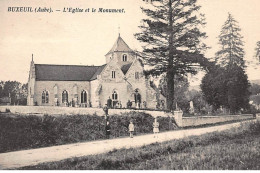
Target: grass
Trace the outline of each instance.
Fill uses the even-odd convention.
[[[161,169],[166,170],[170,169],[183,170],[243,170],[249,169],[252,170],[256,170],[260,169],[260,122],[247,123],[242,124],[240,127],[231,129],[223,132],[216,132],[203,135],[197,136],[161,143],[157,143],[134,149],[127,149],[115,150],[108,153],[84,157],[68,159],[62,161],[46,163],[34,166],[30,166],[21,168],[27,170],[34,170],[36,169],[43,170],[90,170],[148,170]]]

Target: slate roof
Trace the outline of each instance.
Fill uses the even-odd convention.
[[[37,81],[89,81],[97,79],[97,75],[101,73],[106,64],[101,66],[88,66],[68,65],[57,65],[39,64],[35,64],[35,68],[36,78]]]
[[[128,63],[130,64],[123,65],[121,68],[122,71],[125,75],[131,66],[132,64],[133,63]]]
[[[134,51],[130,48],[129,47],[120,36],[121,35],[119,35],[116,41],[111,49],[106,55],[107,55],[113,52],[132,52]]]

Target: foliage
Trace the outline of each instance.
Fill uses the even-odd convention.
[[[224,71],[226,71],[221,67],[217,65],[216,65],[214,69],[210,70],[203,78],[200,87],[201,85],[202,92],[204,97],[208,104],[212,105],[213,106],[213,110],[217,110],[220,106],[228,104],[226,102],[225,96],[226,97],[225,79],[225,75]]]
[[[215,110],[223,106],[230,109],[231,113],[235,113],[241,109],[241,107],[245,109],[249,107],[249,96],[250,94],[248,90],[249,86],[250,86],[248,82],[247,76],[242,68],[235,65],[229,65],[225,68],[218,66],[215,67],[215,70],[210,71],[203,77],[201,87],[204,96],[206,101],[211,105],[212,105],[214,110]]]
[[[192,101],[194,106],[195,112],[199,112],[201,114],[205,114],[210,110],[205,110],[210,108],[207,107],[209,107],[206,102],[201,91],[198,91],[193,89],[193,90],[187,92],[186,94],[189,101]]]
[[[3,152],[32,148],[44,147],[78,142],[96,140],[101,139],[105,139],[105,121],[104,117],[93,115],[76,115],[68,116],[64,115],[60,116],[52,116],[46,115],[42,116],[31,115],[27,116],[10,114],[0,114],[0,153]],[[150,114],[131,112],[120,115],[111,115],[109,119],[111,128],[111,138],[114,138],[129,135],[128,130],[128,126],[131,119],[134,120],[135,128],[135,134],[139,134],[152,133],[152,124],[154,119]],[[158,121],[160,124],[160,131],[173,130],[174,128],[172,123],[176,123],[169,117],[159,117]]]
[[[141,42],[144,43],[142,56],[146,65],[152,67],[149,73],[153,75],[157,75],[166,74],[167,82],[167,91],[166,95],[167,101],[167,107],[169,110],[173,110],[175,106],[173,101],[174,99],[174,79],[175,75],[184,75],[188,73],[196,73],[196,68],[192,65],[197,64],[201,64],[205,66],[208,61],[202,54],[206,48],[205,44],[201,42],[201,38],[206,38],[206,34],[199,29],[205,25],[204,19],[204,15],[199,13],[200,6],[197,4],[197,0],[161,0],[161,1],[152,3],[152,8],[141,8],[143,12],[147,15],[147,18],[142,20],[142,25],[140,26],[141,32],[135,34],[136,38]]]
[[[16,81],[1,81],[0,84],[0,98],[5,97],[9,97],[9,93],[10,94],[11,100],[11,104],[26,105],[27,103],[27,84],[21,84],[20,82]]]
[[[241,108],[249,108],[249,96],[250,94],[248,90],[250,86],[245,70],[244,54],[242,37],[239,32],[241,31],[236,20],[229,14],[227,20],[223,26],[219,38],[219,42],[221,46],[221,50],[216,53],[216,62],[219,64],[214,66],[216,67],[210,69],[207,74],[203,78],[201,86],[203,94],[207,102],[211,105],[213,105],[214,111],[221,106],[227,108],[233,113],[239,112]]]
[[[174,78],[174,104],[175,106],[177,101],[178,108],[179,107],[185,112],[187,112],[189,109],[189,102],[186,97],[185,95],[188,90],[189,86],[189,84],[187,78],[183,76],[177,75]],[[160,89],[162,95],[166,96],[167,94],[167,79],[165,75],[162,75],[160,80],[158,88]]]
[[[244,58],[243,42],[242,39],[243,38],[240,34],[241,29],[239,28],[238,23],[233,17],[229,12],[227,20],[222,27],[221,32],[219,36],[219,43],[221,46],[221,50],[216,53],[217,59],[217,60],[221,65],[225,67],[229,64],[234,64],[240,67],[244,67],[245,65],[243,58]]]
[[[251,95],[255,95],[260,94],[260,85],[258,84],[253,83],[253,85],[252,83],[249,89],[249,92],[250,90]]]
[[[171,169],[184,170],[226,170],[251,169],[260,170],[259,161],[260,155],[259,151],[260,141],[260,122],[250,122],[243,124],[239,127],[221,132],[210,133],[199,136],[194,136],[187,138],[161,143],[156,143],[138,148],[134,149],[133,148],[127,149],[115,150],[105,154],[94,155],[86,157],[74,158],[56,162],[45,163],[34,166],[29,166],[20,169],[59,170],[73,170],[77,169],[98,170],[103,169],[116,170],[120,169],[124,170],[143,169],[147,170],[164,169],[173,170]]]

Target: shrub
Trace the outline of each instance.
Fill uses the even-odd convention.
[[[105,120],[104,116],[90,115],[63,115],[51,116],[46,114],[42,116],[31,115],[25,116],[11,114],[7,115],[2,114],[0,117],[0,153],[5,152],[24,149],[43,147],[57,145],[94,140],[105,139]],[[135,128],[135,134],[139,134],[152,133],[153,129],[152,126],[154,119],[150,114],[131,112],[129,113],[125,113],[121,115],[111,115],[109,119],[111,127],[111,133],[110,138],[115,138],[129,135],[128,128],[131,118],[134,122]],[[173,121],[168,117],[158,117],[161,131],[172,130],[174,126],[169,122]]]

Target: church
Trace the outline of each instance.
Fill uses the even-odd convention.
[[[109,52],[105,56],[106,60],[106,64],[99,66],[64,65],[35,64],[32,58],[31,62],[28,83],[28,92],[27,105],[50,106],[92,107],[104,107],[109,99],[113,108],[126,108],[130,106],[140,108],[151,108],[153,109],[165,103],[165,98],[156,87],[155,85],[151,85],[149,80],[144,76],[144,68],[142,63],[135,52],[126,44],[119,34],[118,38]]]

